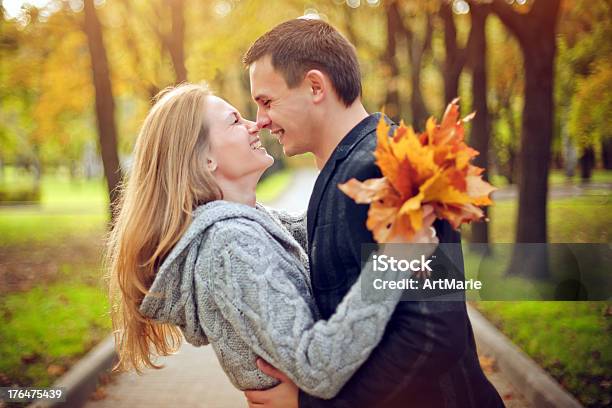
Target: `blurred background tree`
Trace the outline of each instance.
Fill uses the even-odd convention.
[[[294,18],[320,18],[333,24],[355,45],[362,72],[363,102],[369,112],[381,111],[422,131],[429,115],[441,116],[447,103],[459,96],[463,115],[476,110],[475,118],[467,127],[468,143],[480,151],[476,164],[487,169],[486,175],[498,188],[494,206],[488,209],[488,222],[461,229],[464,242],[477,243],[489,257],[476,256],[491,274],[499,265],[499,279],[511,286],[531,277],[557,277],[555,259],[527,265],[518,253],[508,271],[520,276],[507,276],[506,261],[490,243],[529,242],[609,242],[612,225],[610,216],[612,181],[612,134],[609,117],[612,110],[612,3],[608,0],[113,0],[1,0],[0,13],[0,339],[0,387],[13,384],[46,386],[110,331],[100,257],[118,181],[129,172],[132,147],[152,99],[161,89],[185,81],[204,82],[248,117],[254,120],[257,106],[251,101],[248,73],[240,61],[253,40],[279,23]],[[483,302],[477,307],[588,407],[610,406],[610,303]],[[295,167],[315,165],[311,155],[285,159],[280,144],[264,133],[264,144],[277,159],[258,188],[258,199],[269,202],[293,181]],[[466,272],[475,259],[466,249]]]
[[[516,240],[520,242],[544,242],[548,239],[546,212],[549,170],[560,168],[571,178],[578,162],[583,179],[588,180],[593,169],[611,167],[612,145],[608,120],[610,94],[598,95],[610,83],[610,2],[603,0],[515,0],[434,0],[425,2],[412,0],[259,1],[218,0],[204,3],[193,0],[90,0],[39,0],[30,5],[24,1],[2,1],[0,82],[0,178],[6,168],[17,169],[39,184],[42,174],[66,171],[74,178],[105,174],[111,203],[121,172],[128,170],[130,153],[141,122],[155,94],[164,87],[185,81],[204,81],[251,119],[257,113],[250,99],[248,75],[240,59],[253,40],[279,22],[299,16],[321,18],[335,25],[355,44],[362,68],[365,106],[372,112],[384,107],[387,114],[422,129],[429,114],[440,116],[447,102],[460,95],[464,112],[477,111],[468,139],[481,153],[476,163],[490,170],[486,173],[497,183],[517,184],[519,191]],[[470,238],[475,242],[489,242],[487,223],[475,225]],[[286,161],[277,142],[266,139],[266,144],[277,158],[278,169]]]

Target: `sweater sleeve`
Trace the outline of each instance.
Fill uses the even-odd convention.
[[[300,388],[309,394],[325,399],[334,397],[348,380],[368,357],[383,335],[385,327],[401,296],[401,290],[387,292],[376,300],[371,297],[362,298],[361,278],[354,284],[330,319],[314,321],[311,294],[305,292],[299,281],[305,273],[303,265],[288,254],[281,244],[256,223],[249,223],[246,228],[228,228],[219,230],[215,235],[224,237],[215,241],[223,245],[215,249],[215,267],[211,271],[213,299],[224,317],[255,353],[286,374]],[[399,272],[388,271],[382,278],[393,279]]]

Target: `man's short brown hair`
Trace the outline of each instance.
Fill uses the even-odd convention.
[[[306,19],[295,19],[280,24],[256,40],[246,53],[243,59],[244,64],[248,66],[265,56],[270,55],[272,64],[275,70],[282,74],[289,88],[297,87],[302,81],[306,72],[312,69],[317,69],[325,73],[330,79],[336,93],[348,108],[361,94],[361,81],[359,65],[354,47],[332,26],[320,20]]]

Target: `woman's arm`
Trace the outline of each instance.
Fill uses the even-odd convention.
[[[247,221],[238,225],[222,227],[215,233],[216,243],[223,243],[213,251],[216,255],[211,273],[212,291],[214,300],[223,315],[254,352],[285,373],[303,390],[309,394],[323,398],[333,398],[342,387],[368,357],[383,335],[385,327],[401,296],[401,291],[385,292],[384,300],[374,301],[362,298],[361,278],[355,283],[329,320],[315,322],[313,318],[311,293],[304,291],[300,282],[305,272],[300,262],[289,255],[277,241],[255,222]],[[387,271],[383,278],[392,279],[400,273]]]

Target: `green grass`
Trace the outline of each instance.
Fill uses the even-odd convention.
[[[6,207],[0,208],[0,246],[23,245],[30,243],[42,243],[94,234],[102,234],[108,219],[107,209],[108,203],[106,188],[103,181],[99,180],[79,181],[72,181],[65,177],[57,176],[45,176],[41,184],[42,194],[40,206],[32,206]],[[257,197],[260,202],[269,203],[278,197],[291,181],[292,174],[291,170],[283,170],[268,177],[257,186]]]
[[[91,211],[103,210],[108,202],[107,188],[104,179],[72,179],[67,175],[60,172],[43,175],[40,182],[41,194],[41,206],[45,209],[55,209],[70,210],[75,207],[80,210],[87,209]],[[11,167],[6,167],[4,177],[0,183],[2,185],[13,188],[22,188],[31,187],[35,184],[32,176],[17,171]]]
[[[293,172],[288,169],[284,169],[269,176],[258,184],[256,192],[257,200],[263,203],[269,203],[277,199],[280,195],[288,186],[291,181]]]
[[[59,175],[45,175],[41,181],[41,205],[8,207],[0,207],[0,246],[34,244],[58,241],[73,237],[103,233],[108,217],[107,211],[108,203],[106,188],[103,180],[70,180],[67,176]],[[17,183],[23,185],[30,182],[26,176],[20,175],[9,169],[5,182]]]
[[[110,324],[106,294],[99,286],[76,282],[59,282],[47,286],[40,286],[23,293],[10,294],[0,299],[0,315],[2,319],[0,326],[0,372],[18,384],[24,386],[49,386],[61,374],[48,371],[50,364],[67,368],[110,332]]]
[[[97,234],[102,235],[107,218],[105,213],[93,214],[57,214],[26,210],[10,210],[0,210],[0,246],[42,244],[86,235]]]
[[[610,337],[612,330],[612,320],[610,316],[610,302],[537,302],[533,301],[513,302],[490,302],[476,302],[476,307],[495,325],[505,333],[516,344],[545,369],[586,406],[598,407],[609,406],[611,396],[609,383],[612,371],[612,344]]]
[[[554,243],[577,242],[609,242],[612,231],[612,218],[608,215],[612,213],[612,191],[601,191],[599,195],[593,195],[550,200],[548,204],[548,241]],[[507,243],[514,242],[515,236],[516,216],[518,209],[516,201],[499,201],[489,209],[491,242],[500,243]],[[462,230],[466,238],[470,236],[469,227]]]
[[[578,168],[573,178],[568,179],[565,175],[564,170],[551,170],[549,177],[549,182],[552,184],[565,184],[567,183],[578,184],[582,182]],[[590,182],[597,183],[612,183],[612,170],[602,170],[594,170],[591,177]]]
[[[473,304],[516,344],[551,374],[586,406],[593,407],[607,406],[612,398],[610,387],[612,368],[612,315],[610,302],[479,301]],[[563,243],[576,242],[587,243],[591,242],[608,243],[612,232],[612,191],[598,191],[596,195],[551,200],[548,206],[549,228],[549,241]],[[479,270],[504,280],[499,288],[489,288],[489,298],[508,298],[512,293],[523,298],[537,295],[539,288],[519,277],[511,277],[503,275],[506,263],[499,256],[484,261]],[[490,212],[491,242],[514,242],[517,205],[515,201],[503,201],[495,203]],[[466,272],[477,270],[478,257],[471,256],[466,250]],[[496,293],[503,289],[504,294]]]
[[[578,170],[573,178],[567,179],[563,170],[554,169],[549,172],[549,184],[552,185],[579,184],[582,182]],[[589,181],[593,183],[612,183],[612,170],[607,170],[599,169],[593,171],[591,179]],[[505,187],[508,185],[507,179],[501,175],[495,174],[491,174],[490,176],[492,184],[498,188]]]
[[[66,211],[77,210],[83,212],[94,212],[107,211],[108,199],[107,187],[104,180],[81,180],[71,181],[65,178],[49,176],[45,178],[42,184],[41,199],[44,209],[60,209]]]

